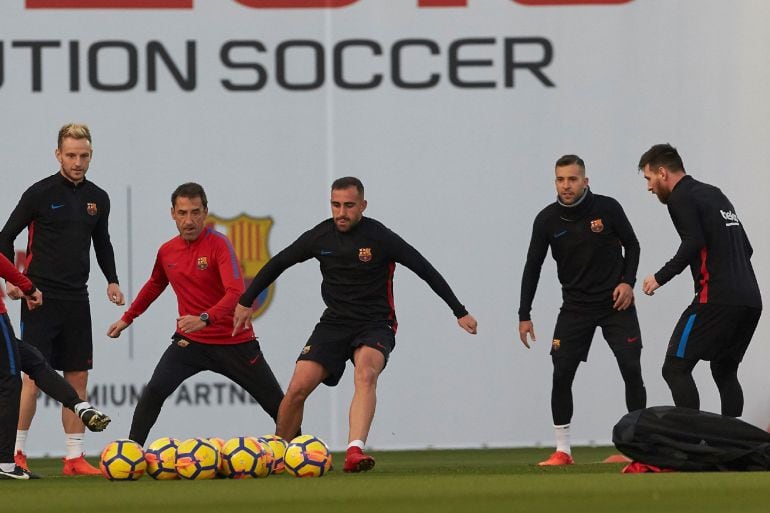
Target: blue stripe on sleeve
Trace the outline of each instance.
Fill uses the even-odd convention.
[[[227,236],[215,230],[211,230],[211,233],[223,239],[226,243],[228,249],[230,253],[231,264],[233,268],[233,274],[235,278],[240,278],[240,269],[234,249],[230,241]]]
[[[676,356],[680,358],[684,358],[685,351],[688,339],[695,321],[696,316],[693,312],[689,317],[681,337],[679,343],[677,350]]]
[[[0,315],[0,329],[2,332],[5,342],[6,347],[8,354],[9,366],[9,370],[11,375],[18,375],[16,360],[15,362],[15,355],[7,324],[4,316]]]

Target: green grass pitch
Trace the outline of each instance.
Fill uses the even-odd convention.
[[[534,464],[550,454],[549,449],[510,449],[373,452],[378,464],[373,471],[362,474],[344,474],[341,470],[343,454],[334,454],[336,469],[324,477],[300,479],[282,475],[256,480],[156,481],[146,476],[135,482],[112,482],[100,477],[60,477],[61,463],[58,459],[30,460],[31,469],[44,475],[45,479],[34,481],[0,481],[1,512],[108,513],[135,512],[250,512],[267,513],[290,512],[310,513],[449,512],[478,513],[496,512],[633,513],[707,513],[711,512],[744,513],[770,511],[770,472],[732,473],[681,473],[626,475],[620,474],[621,464],[599,463],[614,451],[610,447],[580,448],[573,450],[577,464],[570,467],[542,468]]]

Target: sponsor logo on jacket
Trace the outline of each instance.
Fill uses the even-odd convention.
[[[723,218],[728,222],[724,226],[736,226],[740,224],[739,218],[734,212],[730,211],[724,211],[720,209],[720,213]]]

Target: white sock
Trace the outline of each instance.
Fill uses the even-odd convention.
[[[72,459],[77,458],[84,454],[84,433],[72,433],[70,434],[66,434],[65,442],[66,452],[66,459]]]
[[[566,424],[564,425],[554,425],[554,428],[556,440],[556,450],[566,453],[571,455],[570,432],[570,424]]]
[[[15,446],[14,452],[19,451],[25,454],[25,447],[28,434],[29,430],[17,430]]]
[[[94,407],[88,402],[86,400],[75,405],[74,408],[75,413],[79,416],[80,412],[84,409],[90,408]]]
[[[5,472],[13,472],[15,469],[15,463],[11,462],[12,463],[0,463],[0,471]]]
[[[361,440],[354,440],[349,443],[348,448],[348,449],[352,447],[357,447],[362,450],[364,449],[365,443]]]

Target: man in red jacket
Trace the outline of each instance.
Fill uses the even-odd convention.
[[[232,336],[233,310],[245,288],[240,265],[230,242],[225,235],[205,226],[208,211],[205,190],[197,183],[186,183],[178,187],[171,196],[171,215],[180,233],[160,247],[151,276],[120,320],[109,326],[107,335],[116,339],[170,284],[177,296],[178,315],[172,342],[159,361],[137,404],[132,421],[129,438],[140,444],[144,444],[165,400],[188,378],[199,372],[207,370],[224,375],[250,393],[275,421],[283,392],[261,351],[253,331],[249,329]]]

